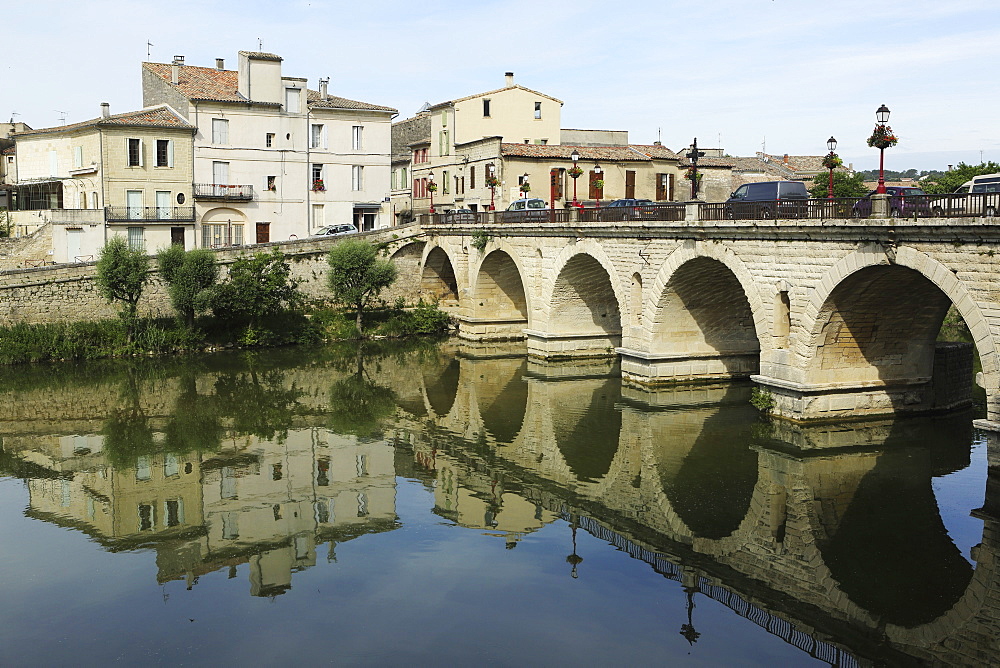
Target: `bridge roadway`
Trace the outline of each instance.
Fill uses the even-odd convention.
[[[475,340],[526,339],[530,356],[551,360],[618,356],[626,383],[650,386],[749,377],[771,393],[774,415],[795,420],[833,419],[894,413],[941,411],[970,403],[971,356],[959,346],[942,346],[935,341],[946,314],[953,305],[970,329],[982,369],[976,380],[988,393],[988,420],[981,425],[1000,430],[1000,254],[1000,223],[996,218],[886,219],[569,223],[529,222],[482,227],[466,224],[426,225],[422,238],[402,241],[393,256],[409,274],[420,276],[419,294],[450,307],[460,321],[460,336]],[[489,237],[481,251],[477,246],[484,229]]]

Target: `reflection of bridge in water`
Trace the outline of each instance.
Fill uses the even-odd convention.
[[[994,475],[980,517],[984,522],[982,542],[972,550],[974,567],[949,538],[934,497],[931,479],[967,467],[972,435],[967,417],[807,427],[759,423],[747,402],[748,386],[728,384],[689,386],[654,392],[623,389],[612,368],[601,362],[552,365],[529,363],[518,350],[446,346],[429,353],[382,357],[375,378],[395,390],[400,411],[384,425],[393,429],[393,441],[330,434],[331,385],[345,373],[328,364],[292,365],[270,384],[265,373],[205,372],[194,378],[155,377],[131,403],[155,449],[117,466],[106,416],[122,403],[121,387],[92,388],[74,402],[62,389],[22,393],[1,427],[6,466],[28,477],[32,516],[85,531],[111,550],[155,548],[160,581],[186,579],[249,562],[252,594],[272,595],[290,588],[293,573],[316,564],[316,545],[341,541],[395,527],[395,475],[433,481],[436,513],[500,538],[512,549],[533,532],[561,518],[642,560],[692,594],[708,596],[814,656],[838,664],[912,660],[983,665],[996,655],[1000,602],[997,598],[998,506]],[[164,451],[168,437],[176,444],[193,424],[219,441],[210,450]],[[271,408],[266,424],[253,422],[263,403]],[[38,421],[50,404],[52,420]]]
[[[1000,619],[995,561],[998,545],[996,515],[985,510],[975,514],[986,522],[981,544],[973,548],[974,568],[950,538],[938,510],[931,479],[966,467],[973,435],[968,416],[821,426],[755,423],[747,399],[750,388],[736,385],[678,387],[657,393],[623,390],[609,367],[527,364],[522,357],[500,355],[488,348],[469,348],[453,359],[441,358],[437,370],[426,368],[422,380],[436,388],[415,405],[423,423],[413,426],[418,460],[439,474],[466,476],[459,484],[495,498],[514,489],[546,511],[570,517],[674,579],[683,569],[694,569],[685,586],[712,595],[783,638],[827,661],[841,651],[842,643],[871,660],[915,659],[975,664],[996,651],[995,625]],[[483,526],[472,516],[463,518],[470,526]]]

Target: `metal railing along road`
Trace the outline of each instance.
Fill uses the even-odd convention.
[[[194,207],[161,207],[114,206],[105,208],[105,220],[109,222],[195,222],[195,212]]]
[[[995,217],[1000,215],[1000,192],[988,193],[953,194],[933,195],[909,196],[906,200],[920,200],[923,208],[927,211],[927,215],[935,217]]]
[[[216,199],[246,201],[253,200],[253,185],[239,185],[194,183],[193,186],[193,194],[196,199]]]
[[[800,200],[788,200],[732,203],[731,202],[699,203],[699,220],[711,221],[732,220],[803,219],[845,219],[867,217],[871,211],[871,202],[868,198],[850,197],[846,198],[820,198]]]
[[[673,203],[671,204],[651,204],[615,207],[587,208],[580,209],[579,218],[580,222],[621,222],[644,221],[683,221],[685,217],[685,205],[681,203]]]

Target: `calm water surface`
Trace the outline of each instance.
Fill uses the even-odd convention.
[[[325,663],[379,665],[724,665],[910,665],[920,662],[981,665],[997,660],[996,494],[987,488],[986,444],[971,430],[971,415],[813,427],[762,422],[748,402],[749,386],[734,384],[645,392],[622,387],[615,368],[601,365],[545,365],[529,362],[518,347],[470,347],[451,344],[267,352],[199,358],[4,370],[0,390],[0,665],[204,665]]]

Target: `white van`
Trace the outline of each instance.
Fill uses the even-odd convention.
[[[965,215],[995,217],[1000,211],[1000,172],[977,176],[963,184],[953,194],[931,201],[932,216],[960,216]]]

